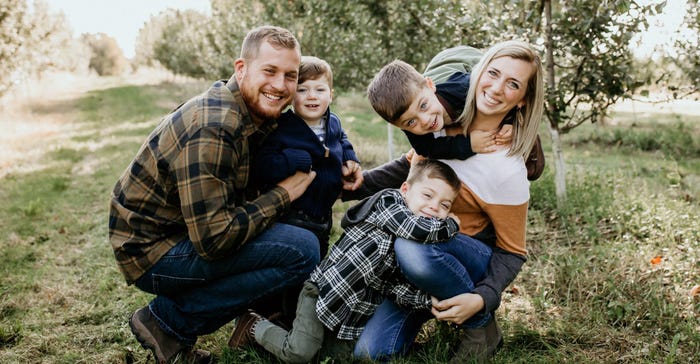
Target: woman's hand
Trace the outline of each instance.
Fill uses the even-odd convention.
[[[472,293],[465,293],[440,301],[433,297],[432,298],[432,313],[438,320],[443,321],[452,322],[459,325],[483,309],[484,305],[483,299],[480,295]]]

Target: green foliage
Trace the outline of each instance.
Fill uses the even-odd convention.
[[[558,208],[556,199],[554,182],[550,170],[548,166],[539,180],[531,184],[530,192],[531,196],[530,205],[532,209],[544,213],[548,222],[553,227],[584,238],[583,240],[589,242],[599,241],[608,237],[600,225],[609,216],[611,207],[609,202],[612,198],[611,184],[615,182],[609,177],[602,174],[588,174],[570,181],[568,190],[567,205]]]
[[[204,15],[194,10],[176,11],[171,10],[164,15],[160,36],[154,41],[152,50],[154,58],[162,65],[176,74],[183,74],[195,77],[202,77],[206,74],[200,57],[204,57],[208,51],[202,38],[202,29],[206,28],[208,20]]]
[[[684,39],[680,38],[675,43],[676,47],[680,50],[678,56],[670,58],[684,73],[688,82],[685,86],[688,88],[687,93],[692,93],[700,91],[700,43],[697,38],[700,33],[700,5],[697,0],[687,0],[686,12],[684,20],[685,28],[689,30],[696,37],[691,36]],[[680,96],[677,90],[681,88],[672,89],[674,97]]]
[[[622,97],[634,91],[641,83],[632,76],[631,68],[633,59],[629,44],[633,35],[647,26],[646,17],[658,11],[656,4],[640,5],[636,2],[627,0],[623,1],[603,2],[587,0],[551,2],[552,14],[545,14],[546,22],[551,24],[551,32],[546,34],[545,53],[553,58],[553,63],[547,61],[545,66],[551,78],[547,88],[547,116],[551,127],[565,133],[587,121],[596,122],[605,115],[608,108]]]
[[[183,100],[168,101],[165,105],[153,105],[157,100],[162,97],[162,94],[156,90],[149,90],[145,93],[143,88],[138,86],[120,86],[97,92],[88,92],[86,96],[78,106],[81,111],[85,116],[83,122],[101,123],[105,120],[116,120],[132,122],[142,122],[160,116],[179,105]],[[164,87],[169,86],[165,83]]]
[[[14,346],[22,337],[22,327],[20,323],[16,322],[11,324],[3,323],[0,327],[0,348]]]
[[[364,89],[376,72],[385,64],[396,58],[403,59],[421,70],[433,55],[443,48],[464,42],[475,45],[489,44],[480,34],[475,35],[469,30],[478,27],[468,15],[462,2],[451,0],[434,0],[417,2],[391,1],[372,1],[346,2],[315,0],[302,2],[276,1],[211,0],[212,14],[210,19],[193,20],[192,16],[184,13],[163,13],[153,18],[142,28],[137,49],[140,63],[149,63],[144,57],[152,57],[174,72],[191,76],[213,79],[228,77],[233,73],[232,61],[239,57],[241,43],[248,30],[264,24],[274,24],[288,28],[296,35],[301,44],[303,54],[314,55],[327,60],[334,68],[334,84],[338,90]]]

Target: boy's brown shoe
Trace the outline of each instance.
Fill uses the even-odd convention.
[[[235,326],[228,343],[228,346],[233,349],[246,347],[255,344],[254,331],[255,324],[264,319],[264,318],[251,309],[238,317]]]
[[[209,352],[202,350],[194,350],[181,344],[177,339],[163,331],[153,316],[148,306],[137,310],[130,318],[129,323],[132,332],[141,345],[145,348],[152,351],[157,364],[185,363],[210,363],[212,358]]]
[[[494,316],[485,327],[462,330],[460,342],[454,357],[450,360],[449,364],[466,363],[482,363],[494,356],[497,351],[502,347],[503,341],[502,335],[500,329],[497,324]]]

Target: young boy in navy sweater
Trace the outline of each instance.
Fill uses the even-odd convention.
[[[330,65],[325,61],[316,57],[303,56],[301,62],[297,89],[293,101],[293,108],[283,113],[278,122],[278,129],[269,135],[256,155],[253,164],[252,181],[265,190],[298,171],[316,171],[316,176],[304,194],[291,204],[290,211],[281,217],[279,221],[307,229],[315,233],[320,243],[321,259],[325,256],[328,250],[328,242],[332,223],[331,219],[332,207],[343,189],[343,176],[346,174],[358,178],[353,181],[356,187],[361,183],[360,163],[349,140],[341,125],[338,116],[331,112],[329,106],[332,100],[332,71]]]

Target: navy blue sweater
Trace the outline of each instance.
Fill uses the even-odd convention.
[[[316,171],[316,176],[302,196],[298,199],[292,202],[291,209],[301,211],[310,216],[318,218],[324,218],[330,215],[334,203],[341,193],[342,187],[342,164],[348,160],[359,161],[350,142],[341,126],[339,118],[328,110],[324,117],[326,125],[325,146],[303,120],[289,109],[278,120],[278,128],[267,137],[263,145],[254,158],[252,176],[252,181],[265,190],[272,187],[277,183],[299,171],[307,172],[311,170]]]

